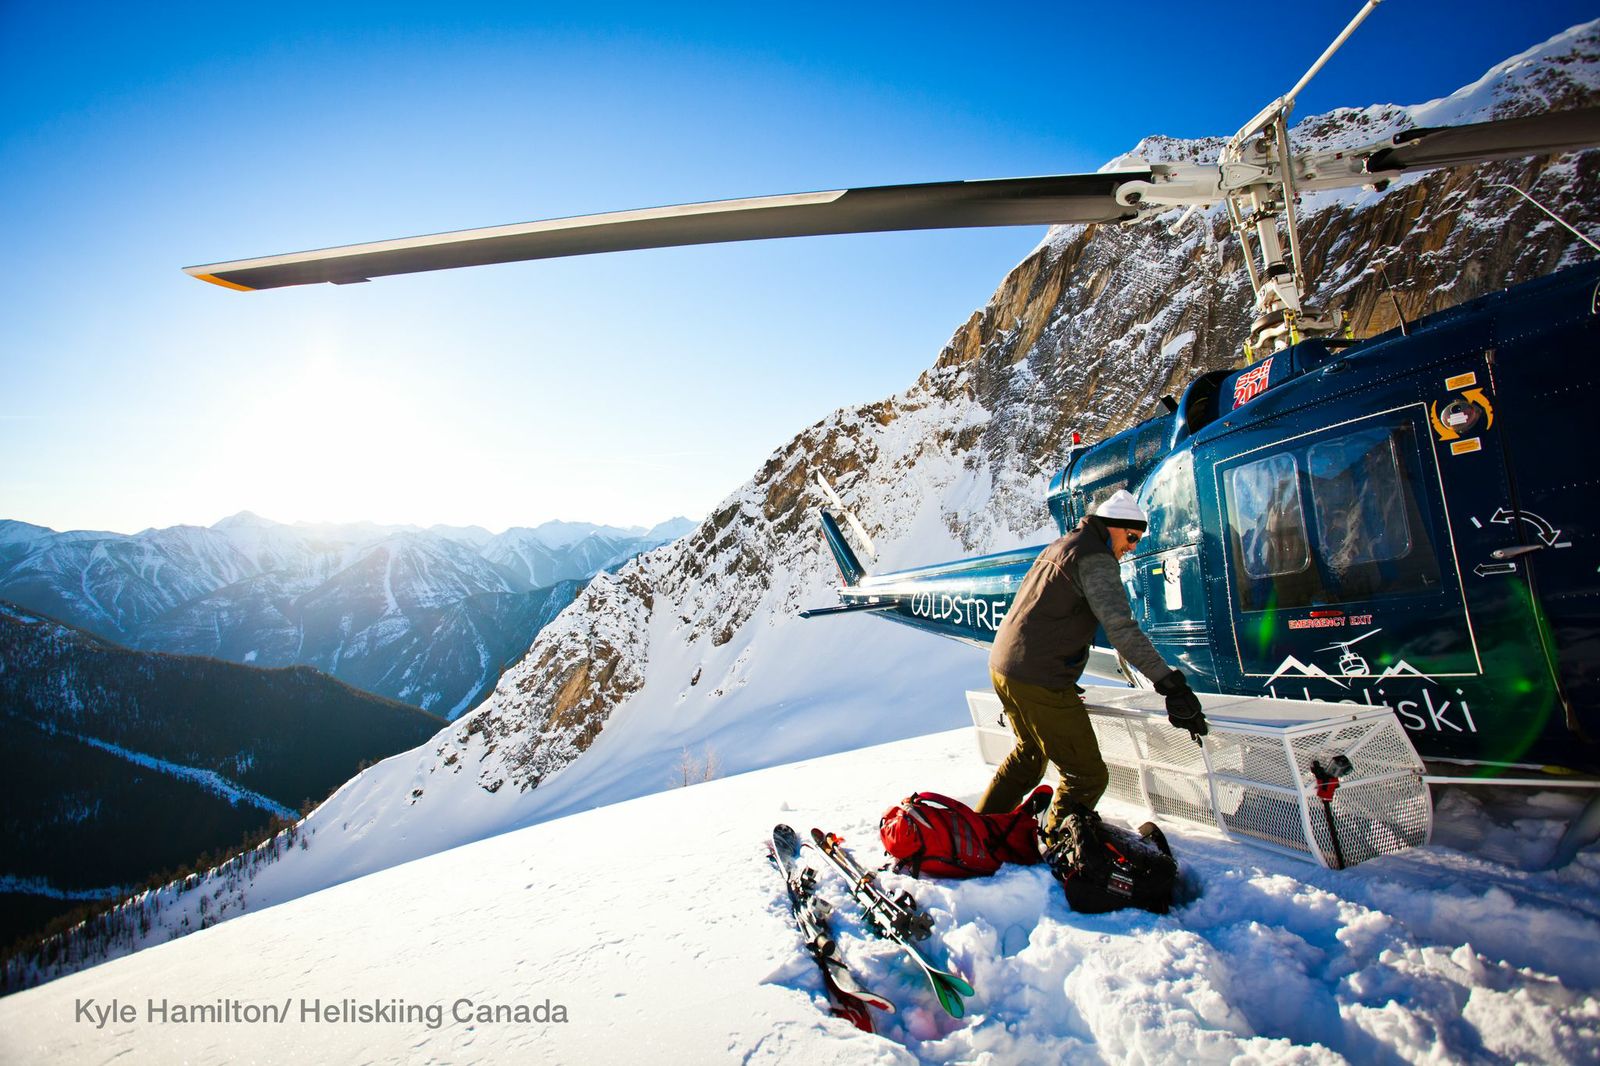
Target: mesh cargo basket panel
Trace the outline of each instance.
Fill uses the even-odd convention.
[[[1203,748],[1167,722],[1163,698],[1151,692],[1091,685],[1084,698],[1111,778],[1107,796],[1147,810],[1158,819],[1174,819],[1212,825],[1234,840],[1330,866],[1349,865],[1427,843],[1432,829],[1432,809],[1422,764],[1398,720],[1388,708],[1212,695],[1201,696],[1211,727]],[[970,692],[969,704],[987,762],[1014,743],[993,694]],[[1327,805],[1318,797],[1314,763],[1327,768],[1339,754],[1352,764]]]

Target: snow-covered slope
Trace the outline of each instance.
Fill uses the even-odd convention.
[[[637,528],[622,530],[579,523],[546,523],[534,529],[516,527],[494,537],[481,548],[483,556],[531,586],[548,586],[560,581],[584,578],[622,563],[639,553],[675,539],[694,528],[687,520],[673,519],[647,531]]]
[[[128,536],[111,534],[100,537],[53,536],[35,541],[29,551],[0,571],[0,596],[113,640],[124,640],[130,632],[180,604],[256,573],[255,563],[223,531],[191,526],[179,526]]]
[[[875,1014],[876,1037],[828,1016],[815,967],[803,953],[762,843],[775,822],[840,831],[863,860],[881,861],[874,830],[881,808],[912,788],[935,787],[972,799],[987,777],[967,730],[921,738],[712,782],[545,823],[375,874],[0,1001],[0,1061],[22,1063],[239,1061],[795,1063],[1042,1062],[1592,1062],[1600,1049],[1600,850],[1591,847],[1561,874],[1531,873],[1575,800],[1545,794],[1519,808],[1485,810],[1466,792],[1445,795],[1435,846],[1338,872],[1242,850],[1196,830],[1173,835],[1193,898],[1170,914],[1074,915],[1044,868],[1008,867],[995,877],[967,882],[886,880],[911,889],[936,918],[936,953],[960,969],[978,990],[963,1021],[947,1018],[892,944],[868,938],[840,880],[816,858],[844,951],[867,983],[899,1004],[897,1015]],[[227,1011],[222,1021],[175,1022],[177,1008]],[[385,1010],[370,1021],[330,1020],[329,1010]],[[97,1027],[95,1010],[131,1008],[132,1017]]]
[[[0,567],[6,566],[14,560],[32,552],[37,546],[55,535],[54,531],[48,528],[8,519],[0,519]]]

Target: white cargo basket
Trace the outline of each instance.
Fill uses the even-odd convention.
[[[1174,818],[1213,825],[1231,839],[1332,867],[1347,866],[1428,843],[1432,827],[1432,807],[1422,764],[1400,723],[1388,708],[1208,694],[1200,695],[1211,729],[1202,747],[1166,721],[1164,698],[1150,691],[1089,685],[1084,698],[1111,778],[1107,796],[1147,810],[1158,820]],[[993,692],[966,693],[984,761],[997,765],[1016,743]],[[1327,806],[1319,798],[1311,763],[1343,754],[1353,764]]]

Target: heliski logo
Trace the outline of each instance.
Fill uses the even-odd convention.
[[[1339,674],[1335,675],[1312,663],[1306,663],[1292,655],[1287,656],[1262,685],[1273,698],[1324,700],[1328,698],[1327,690],[1309,683],[1302,684],[1300,693],[1279,689],[1285,678],[1298,677],[1307,682],[1327,682],[1346,692],[1335,702],[1373,706],[1388,706],[1394,710],[1405,727],[1412,732],[1477,733],[1477,728],[1471,710],[1458,687],[1452,696],[1442,689],[1439,681],[1401,659],[1373,675],[1365,658],[1351,650],[1350,645],[1381,630],[1374,630],[1355,640],[1335,644],[1318,651],[1340,651]],[[1404,693],[1387,691],[1383,682],[1402,684],[1409,681],[1423,682],[1420,691],[1409,689]],[[1314,693],[1313,686],[1322,690]]]

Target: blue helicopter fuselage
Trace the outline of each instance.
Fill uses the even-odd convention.
[[[1569,269],[1481,298],[1362,342],[1306,341],[1245,367],[1198,376],[1173,410],[1089,447],[1074,447],[1049,487],[1048,507],[1063,534],[1116,488],[1130,488],[1150,516],[1150,530],[1121,565],[1134,614],[1165,659],[1209,691],[1386,705],[1394,709],[1425,759],[1472,763],[1490,777],[1537,766],[1600,773],[1600,629],[1599,477],[1582,429],[1600,408],[1600,265]],[[829,516],[826,531],[845,578],[841,604],[971,643],[991,643],[1018,585],[1042,546],[880,575],[864,574]]]

